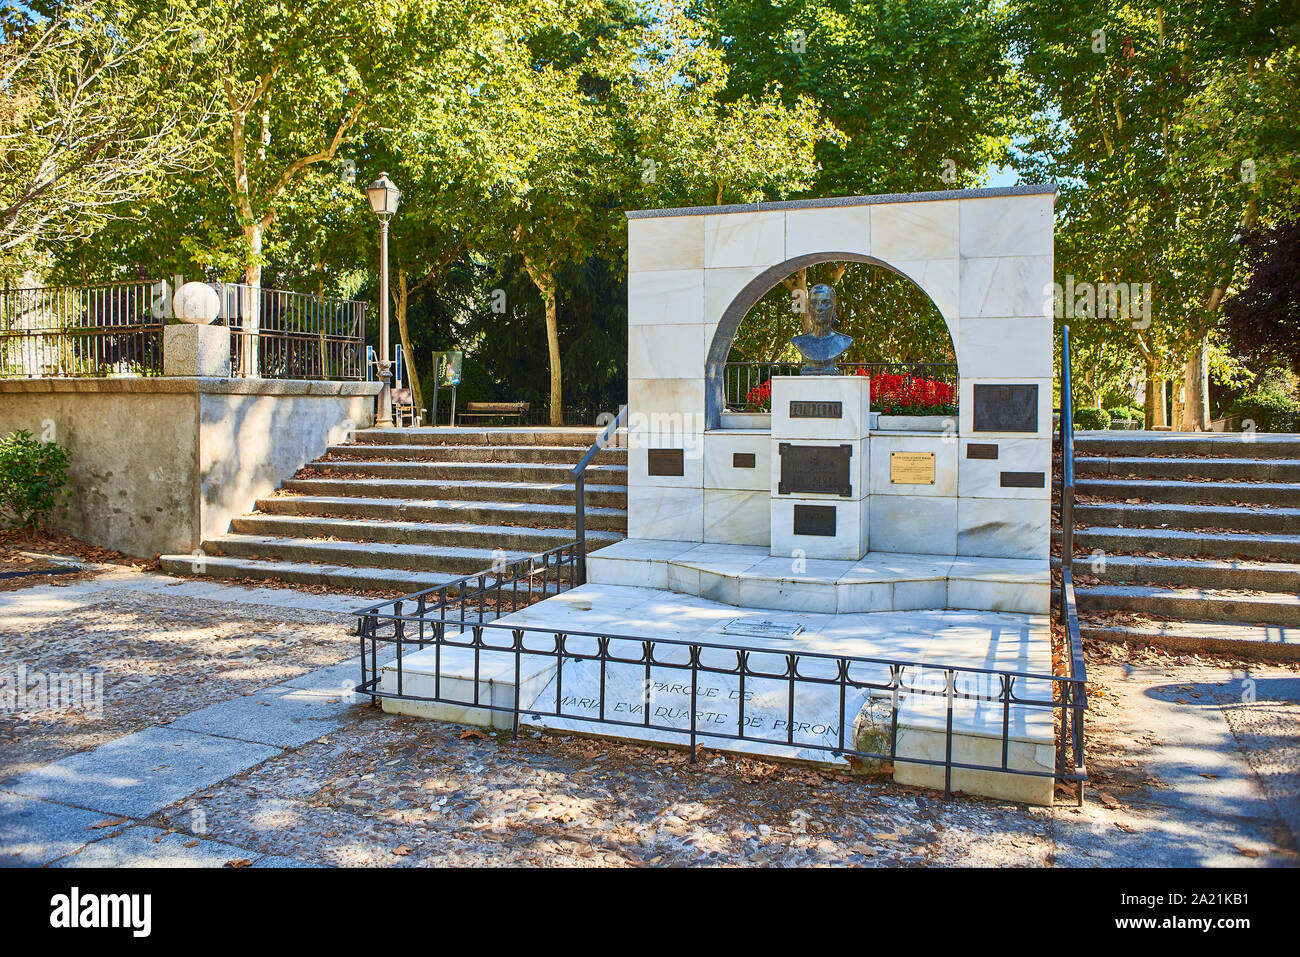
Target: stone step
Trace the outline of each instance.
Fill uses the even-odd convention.
[[[496,562],[507,562],[528,557],[532,552],[514,550],[456,547],[377,542],[327,541],[309,538],[272,537],[257,535],[227,534],[204,542],[203,551],[210,555],[288,562],[316,562],[341,566],[383,568],[441,572],[453,577],[471,574],[490,568]]]
[[[1075,508],[1076,521],[1087,524],[1153,528],[1164,526],[1193,529],[1222,528],[1279,533],[1300,533],[1300,508],[1252,507],[1245,506],[1151,503],[1122,503],[1077,503]]]
[[[531,445],[564,446],[581,449],[579,456],[598,438],[603,429],[592,427],[555,428],[522,426],[484,429],[439,427],[378,429],[363,429],[353,433],[356,444],[437,445]]]
[[[576,504],[576,494],[572,483],[492,482],[480,481],[435,481],[412,479],[291,479],[283,485],[288,490],[310,495],[402,498],[421,500],[433,499],[444,500],[567,505],[571,513]],[[626,487],[621,486],[589,485],[586,489],[586,506],[625,508],[627,499]]]
[[[1291,507],[1300,506],[1300,485],[1287,483],[1200,482],[1151,479],[1093,479],[1076,478],[1076,494],[1115,499],[1141,498],[1163,503],[1204,503],[1218,505],[1238,503],[1252,503]]]
[[[1075,586],[1080,611],[1127,611],[1150,615],[1157,618],[1281,625],[1300,625],[1300,596],[1293,594],[1270,593],[1256,594],[1218,590],[1138,585],[1103,585],[1099,586]]]
[[[572,528],[536,528],[514,525],[384,520],[359,520],[321,516],[273,515],[254,514],[235,518],[231,529],[238,534],[287,538],[331,539],[343,541],[417,544],[447,547],[460,546],[490,550],[500,548],[534,554],[574,541],[576,533]],[[613,532],[588,529],[587,544],[589,551],[622,540],[622,536]]]
[[[536,504],[370,497],[283,495],[258,500],[257,509],[266,514],[379,519],[396,521],[461,522],[480,524],[514,524],[536,528],[570,528],[576,520],[572,505]],[[627,513],[623,508],[589,506],[585,509],[587,530],[626,531]]]
[[[415,479],[431,481],[446,480],[461,482],[530,482],[563,485],[572,483],[572,466],[565,464],[535,463],[421,462],[354,461],[327,461],[310,462],[307,468],[316,472],[361,477]],[[627,468],[622,465],[589,465],[584,474],[588,485],[627,485]]]
[[[381,460],[413,460],[435,462],[464,462],[487,463],[493,462],[566,464],[571,468],[577,464],[585,453],[586,448],[555,446],[502,445],[436,445],[420,444],[406,445],[373,443],[329,446],[326,457],[336,459]],[[592,464],[615,465],[626,464],[627,449],[610,447],[599,451]]]
[[[1104,624],[1084,621],[1080,623],[1080,633],[1084,638],[1153,646],[1177,652],[1202,654],[1209,653],[1273,660],[1300,660],[1300,629],[1279,625],[1260,625],[1224,622],[1184,621],[1153,621],[1129,624]]]
[[[1248,441],[1245,433],[1226,434],[1101,431],[1097,432],[1076,433],[1074,440],[1076,455],[1146,456],[1151,455],[1178,455],[1185,456],[1300,459],[1300,435],[1288,434],[1253,433],[1253,441]]]
[[[1300,565],[1282,562],[1266,562],[1203,560],[1180,558],[1119,555],[1106,555],[1103,561],[1094,561],[1082,556],[1076,556],[1074,566],[1076,574],[1090,576],[1103,581],[1222,590],[1240,590],[1295,593],[1300,582]]]
[[[424,571],[410,571],[388,568],[343,566],[300,562],[284,562],[208,555],[203,558],[201,566],[196,566],[196,557],[189,555],[162,555],[159,559],[162,570],[172,574],[187,575],[199,574],[221,578],[272,580],[293,584],[323,586],[340,591],[392,591],[413,592],[453,581],[462,576]]]
[[[1107,526],[1076,528],[1074,538],[1077,560],[1086,558],[1088,552],[1095,550],[1110,552],[1156,552],[1172,556],[1210,556],[1223,559],[1241,557],[1280,560],[1300,560],[1300,535],[1257,534],[1233,532],[1215,532],[1173,528],[1138,528]],[[1061,532],[1053,530],[1053,540],[1059,542]]]
[[[1230,480],[1235,479],[1290,483],[1300,482],[1300,460],[1291,459],[1211,458],[1187,458],[1120,456],[1084,456],[1076,459],[1076,475],[1141,476],[1145,477],[1179,479],[1193,477]]]

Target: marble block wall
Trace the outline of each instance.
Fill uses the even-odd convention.
[[[1051,302],[1054,186],[1049,185],[629,212],[629,536],[646,538],[760,544],[770,536],[770,508],[757,481],[772,467],[755,430],[720,430],[720,371],[742,316],[765,292],[802,265],[843,260],[877,263],[909,277],[933,300],[948,326],[958,360],[961,415],[951,451],[957,457],[955,493],[918,495],[934,513],[933,526],[952,529],[955,554],[1047,557],[1053,364]],[[975,385],[1037,385],[1037,419],[1031,431],[976,429],[972,419]],[[873,537],[908,512],[904,502],[877,505],[883,526],[871,529]],[[965,457],[971,443],[998,446],[998,459]],[[666,451],[682,454],[681,466],[664,467]],[[1041,488],[1024,484],[1034,471],[1046,476]]]

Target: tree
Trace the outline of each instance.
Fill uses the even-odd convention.
[[[0,248],[0,265],[14,273],[40,249],[55,249],[131,212],[132,207],[165,193],[169,176],[193,166],[206,105],[182,95],[194,69],[190,36],[194,24],[184,11],[164,10],[155,15],[129,6],[96,1],[71,4],[5,4],[0,10]]]
[[[1224,305],[1228,331],[1234,345],[1260,373],[1283,360],[1300,371],[1300,220],[1289,220],[1269,230],[1253,230],[1243,238],[1249,279]]]

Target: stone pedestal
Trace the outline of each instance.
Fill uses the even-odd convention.
[[[869,549],[869,511],[867,497],[870,489],[869,440],[869,379],[856,376],[792,376],[772,378],[771,487],[771,555],[781,557],[847,560],[861,559]]]
[[[164,355],[164,375],[179,377],[204,377],[223,378],[229,376],[231,356],[229,327],[189,323],[164,327],[163,335]]]

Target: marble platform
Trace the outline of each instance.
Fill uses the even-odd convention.
[[[844,561],[772,557],[765,546],[729,545],[628,538],[587,556],[589,583],[657,588],[740,607],[833,614],[941,609],[961,609],[1042,615],[1049,613],[1051,585],[1048,560],[873,552],[858,561]]]
[[[841,725],[838,685],[795,684],[792,721],[789,683],[781,678],[747,678],[743,694],[736,676],[723,673],[736,665],[738,648],[746,651],[750,668],[776,676],[786,674],[790,653],[844,655],[909,663],[903,677],[907,689],[943,690],[946,666],[1051,674],[1050,620],[1044,615],[949,609],[839,614],[737,607],[696,595],[628,585],[587,584],[497,620],[504,629],[484,629],[486,642],[509,644],[513,628],[525,629],[517,676],[513,652],[482,652],[476,674],[472,651],[443,647],[440,663],[433,647],[404,655],[402,688],[407,695],[433,695],[436,681],[443,696],[465,702],[452,705],[384,698],[384,710],[462,723],[508,728],[511,714],[473,707],[476,677],[480,703],[510,704],[518,690],[522,726],[680,745],[688,740],[684,735],[640,726],[648,707],[655,723],[689,730],[691,701],[690,671],[652,665],[648,684],[644,664],[601,663],[583,656],[595,653],[598,635],[611,635],[609,654],[640,662],[645,639],[692,641],[702,646],[695,705],[699,744],[719,750],[844,766],[846,758],[811,745],[886,750],[892,702],[889,692],[849,689]],[[945,747],[946,697],[903,691],[898,700],[899,739],[894,775],[898,781],[942,788],[944,769],[906,763],[906,756],[942,760]],[[958,762],[1000,765],[1003,714],[1000,704],[962,697],[964,693],[997,694],[996,676],[959,675],[953,709],[953,759]],[[1012,706],[1009,711],[1009,767],[1050,773],[1054,762],[1051,709]],[[953,773],[953,789],[1042,805],[1052,803],[1052,778],[960,770]],[[855,680],[886,684],[891,670],[884,662],[854,662],[849,675]],[[761,621],[802,629],[793,637],[762,637],[734,633]],[[834,678],[837,666],[834,660],[799,658],[800,675]],[[1050,681],[1021,677],[1014,688],[1018,697],[1051,698]],[[655,661],[686,663],[687,646],[655,645]],[[564,632],[566,656],[558,667],[554,656],[527,652],[554,648],[555,632]],[[381,688],[396,691],[396,666],[384,667]],[[731,740],[743,719],[746,734],[768,739],[764,742]],[[599,710],[603,682],[605,711]]]

